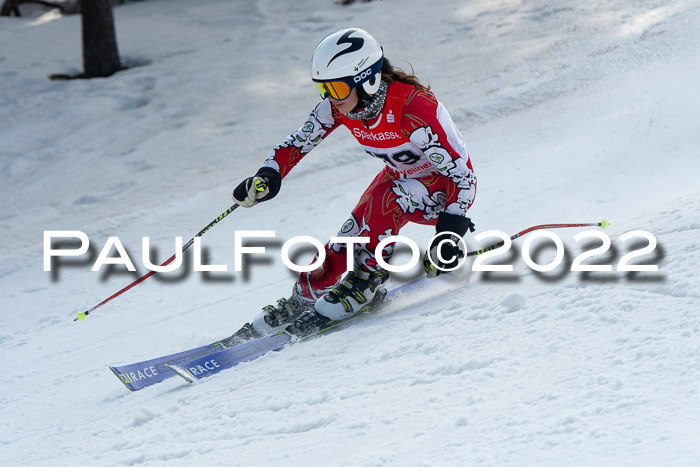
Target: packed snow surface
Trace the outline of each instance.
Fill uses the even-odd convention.
[[[5,371],[1,394],[0,443],[3,465],[651,465],[700,465],[700,186],[700,118],[700,6],[697,1],[595,0],[585,2],[502,0],[443,1],[388,0],[341,6],[329,0],[281,1],[146,0],[114,9],[120,55],[130,68],[107,79],[49,81],[50,73],[78,73],[81,67],[80,17],[51,14],[0,19],[0,190],[2,201],[0,353]],[[609,220],[612,249],[585,263],[612,264],[613,272],[571,272],[571,262],[583,251],[600,246],[600,240],[572,240],[584,228],[553,231],[565,242],[566,258],[553,272],[537,273],[522,261],[522,239],[495,262],[514,264],[513,272],[471,272],[470,265],[343,331],[277,352],[189,386],[178,377],[131,394],[108,369],[109,364],[125,364],[202,345],[231,334],[267,304],[289,294],[295,277],[279,260],[280,245],[292,236],[309,235],[324,241],[336,233],[382,163],[364,154],[348,131],[337,131],[291,172],[276,200],[233,213],[202,237],[208,264],[228,265],[228,272],[200,273],[189,267],[149,279],[77,323],[72,319],[146,272],[141,259],[141,238],[150,236],[154,263],[172,255],[177,235],[187,240],[231,205],[230,191],[242,179],[253,174],[271,149],[302,124],[319,99],[307,75],[312,50],[327,33],[348,25],[366,28],[382,43],[387,57],[429,83],[466,138],[479,183],[471,216],[480,232],[496,229],[510,234],[536,224]],[[43,270],[43,233],[49,230],[80,230],[90,238],[90,251],[80,258],[62,258],[50,273]],[[263,243],[269,253],[234,272],[234,231],[275,230],[276,237]],[[619,236],[639,229],[654,235],[657,248],[630,263],[659,265],[657,272],[617,272],[622,256],[648,243],[640,238],[622,241]],[[129,273],[121,266],[90,271],[107,238],[120,238],[139,272]],[[529,251],[541,265],[554,259],[553,243],[539,239]],[[401,232],[425,247],[433,229],[412,225]],[[394,277],[396,285],[418,276],[418,272]],[[407,249],[395,261],[408,260]]]

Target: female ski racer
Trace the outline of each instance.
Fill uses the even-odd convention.
[[[359,202],[341,228],[339,236],[368,237],[369,243],[353,245],[355,269],[346,273],[347,244],[328,242],[325,247],[326,257],[320,269],[301,274],[289,299],[280,299],[277,304],[264,307],[262,313],[232,336],[227,344],[232,345],[284,329],[302,335],[325,326],[330,321],[341,320],[367,308],[386,293],[382,285],[389,277],[388,271],[379,267],[374,251],[382,239],[399,234],[399,230],[408,222],[436,225],[436,235],[428,248],[433,262],[425,260],[426,273],[432,277],[455,265],[462,253],[455,243],[441,241],[473,230],[473,225],[466,215],[475,198],[476,180],[463,138],[444,106],[435,97],[415,76],[394,68],[384,56],[382,46],[363,29],[351,28],[337,31],[324,38],[312,54],[311,76],[323,99],[316,107],[302,127],[273,149],[257,173],[241,182],[233,191],[233,200],[244,208],[275,197],[280,190],[282,180],[301,159],[337,128],[344,124],[368,154],[387,164],[361,196]],[[391,244],[382,250],[383,260],[388,261],[395,247]]]

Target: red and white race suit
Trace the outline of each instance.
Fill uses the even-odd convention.
[[[355,265],[370,271],[377,269],[375,248],[382,239],[398,234],[400,229],[408,222],[434,225],[440,212],[465,216],[475,197],[476,181],[464,139],[445,108],[431,92],[398,82],[393,82],[388,87],[385,104],[378,118],[368,121],[351,119],[341,114],[325,99],[318,104],[302,127],[271,152],[263,165],[275,169],[284,177],[309,152],[337,128],[342,125],[347,127],[367,153],[382,160],[386,165],[366,190],[339,232],[339,236],[365,236],[370,238],[370,243],[354,246]],[[308,298],[317,299],[336,283],[346,269],[345,244],[327,243],[326,258],[321,268],[309,273],[302,273],[296,289]],[[387,261],[393,252],[393,243],[381,252]]]

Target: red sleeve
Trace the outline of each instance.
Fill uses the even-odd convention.
[[[284,178],[295,165],[334,130],[342,124],[342,116],[330,103],[328,99],[324,99],[317,105],[301,128],[293,133],[271,151],[263,166],[273,168]]]

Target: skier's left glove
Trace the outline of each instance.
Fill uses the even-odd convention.
[[[439,214],[436,230],[436,235],[432,240],[425,254],[423,264],[428,278],[433,278],[454,268],[458,265],[460,260],[467,253],[461,248],[462,242],[453,234],[456,234],[463,238],[467,231],[473,232],[476,228],[470,218],[443,212]]]
[[[257,172],[255,176],[245,179],[233,190],[232,197],[234,201],[240,206],[248,208],[253,206],[262,201],[266,201],[275,197],[280,190],[282,178],[277,170],[267,167],[262,167]]]

